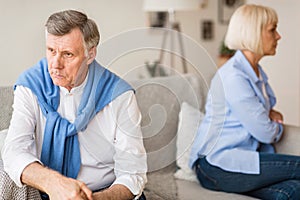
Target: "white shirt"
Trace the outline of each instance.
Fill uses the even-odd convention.
[[[146,174],[147,169],[146,158],[146,153],[143,145],[141,129],[140,127],[141,115],[133,91],[127,91],[111,102],[91,120],[86,130],[78,133],[81,156],[81,168],[79,173],[77,179],[83,181],[92,190],[98,190],[113,184],[120,184],[124,185],[135,195],[140,195],[147,181]],[[43,141],[43,133],[46,120],[40,108],[36,97],[29,89],[22,86],[18,86],[15,91],[14,102],[13,106],[14,110],[11,122],[2,152],[2,156],[5,170],[18,186],[22,186],[20,178],[25,167],[31,163],[36,161],[41,162],[40,159]],[[85,84],[87,79],[84,83],[70,91],[60,86],[60,104],[57,110],[61,116],[67,119],[72,123],[75,119],[77,109],[79,105]]]
[[[269,102],[270,102],[267,92],[265,84],[262,76],[261,75],[260,73],[259,75],[259,79],[262,85],[262,92],[265,99],[265,106],[268,110],[272,109],[269,107],[271,106]]]

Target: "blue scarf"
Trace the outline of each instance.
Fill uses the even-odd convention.
[[[113,100],[124,92],[132,89],[130,85],[123,80],[94,61],[90,65],[88,78],[79,107],[77,111],[77,116],[73,124],[66,119],[61,117],[57,111],[60,100],[60,91],[58,86],[54,85],[48,71],[48,64],[45,58],[38,62],[39,63],[22,74],[17,81],[15,86],[20,85],[27,87],[36,95],[39,105],[46,119],[46,123],[44,133],[44,137],[41,156],[42,163],[52,169],[56,170],[64,175],[72,178],[76,178],[80,169],[81,161],[78,137],[77,133],[80,131],[84,131],[89,123],[97,113]]]

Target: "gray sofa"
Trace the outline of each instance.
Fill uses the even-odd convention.
[[[176,162],[179,158],[177,154],[177,146],[182,141],[178,141],[177,132],[180,112],[182,103],[185,102],[197,109],[203,112],[207,90],[207,85],[204,80],[195,75],[187,74],[189,75],[181,75],[129,81],[136,90],[137,100],[142,113],[142,129],[144,138],[144,142],[148,157],[148,182],[145,189],[146,198],[152,200],[174,200],[178,199],[182,200],[205,199],[254,199],[249,197],[240,195],[221,192],[216,192],[204,189],[198,182],[175,178],[173,174],[177,171]],[[278,152],[300,155],[300,148],[298,143],[300,140],[300,127],[286,126],[284,135],[281,142],[276,147]],[[8,128],[12,110],[13,92],[11,87],[0,87],[0,130]],[[5,136],[0,134],[0,144],[2,143]]]

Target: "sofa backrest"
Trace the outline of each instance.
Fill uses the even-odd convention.
[[[133,81],[129,81],[136,90],[136,96],[142,115],[142,121],[141,123],[144,140],[144,144],[147,152],[148,166],[148,170],[149,172],[158,170],[166,167],[172,164],[175,168],[176,154],[176,137],[179,115],[180,107],[182,102],[186,102],[196,108],[198,108],[203,112],[207,91],[207,87],[203,80],[197,76],[192,74],[185,75],[180,75],[137,80]]]

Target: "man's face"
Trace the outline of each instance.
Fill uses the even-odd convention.
[[[48,62],[48,68],[49,72],[54,84],[60,86],[67,88],[69,91],[73,88],[81,84],[84,80],[87,74],[88,69],[88,65],[91,62],[88,58],[87,52],[85,54],[85,49],[83,41],[83,37],[81,31],[77,28],[65,35],[61,36],[57,36],[47,33],[46,44],[47,50],[46,54]]]

